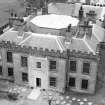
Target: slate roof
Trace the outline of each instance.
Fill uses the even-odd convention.
[[[91,52],[95,54],[95,53],[90,47],[90,45],[89,47],[86,41],[84,36],[84,38],[80,38],[72,37],[70,46],[69,47],[69,48],[71,51],[74,50],[78,52],[79,51],[86,52],[90,53]]]
[[[74,16],[78,17],[79,10],[81,6],[81,4],[79,3],[72,4],[64,3],[50,3],[48,6],[48,12],[52,14],[58,14],[63,15]],[[99,19],[103,19],[103,17],[105,13],[105,7],[96,6],[88,5],[82,5],[84,10],[84,14],[86,17],[86,13],[87,13],[91,10],[95,11],[96,15],[97,13],[97,18]]]
[[[97,24],[93,24],[92,35],[91,39],[87,38],[85,39],[88,44],[91,48],[92,49],[96,52],[97,47],[97,43],[98,45],[100,42],[105,41],[104,36],[105,38],[105,34],[103,33],[105,33],[105,29],[101,28],[102,27],[95,25]]]
[[[18,36],[19,32],[17,31],[11,30],[11,29],[7,31],[0,36],[0,41],[7,41],[14,42],[18,44],[29,36],[29,34],[24,32],[24,35],[21,37]]]
[[[48,13],[62,15],[67,15],[72,16],[75,9],[75,5],[74,4],[64,3],[50,3],[48,6]]]
[[[51,50],[52,49],[57,51],[58,50],[62,51],[61,52],[65,50],[64,39],[65,38],[61,36],[51,35],[47,34],[49,35],[42,34],[32,33],[31,37],[28,38],[20,43],[20,45],[24,45],[34,47],[40,48],[47,49]]]

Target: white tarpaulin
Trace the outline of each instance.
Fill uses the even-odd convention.
[[[32,90],[32,92],[28,95],[28,99],[36,100],[39,96],[41,93],[39,89],[36,89]]]

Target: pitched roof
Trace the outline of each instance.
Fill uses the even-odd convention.
[[[96,52],[97,47],[97,43],[98,44],[103,41],[104,41],[104,36],[105,38],[104,32],[105,34],[105,29],[101,28],[102,27],[95,25],[97,24],[93,24],[92,33],[91,39],[87,38],[85,38],[86,41],[91,48],[92,49]]]
[[[57,14],[60,15],[58,14],[63,15],[74,16],[78,16],[79,10],[81,6],[81,4],[79,3],[72,4],[64,3],[50,3],[48,6],[48,12],[53,14]],[[105,7],[96,6],[88,5],[82,5],[84,10],[84,15],[86,15],[86,13],[87,13],[91,10],[95,11],[96,15],[97,13],[97,18],[99,19],[103,19],[103,17],[105,13]]]
[[[64,41],[64,37],[60,36],[51,35],[47,34],[49,35],[42,34],[32,33],[31,37],[28,38],[20,43],[20,45],[24,45],[34,47],[40,48],[47,49],[51,50],[52,49],[57,51],[58,50],[62,51],[61,52],[65,50]]]
[[[94,10],[97,15],[98,20],[99,18],[102,19],[105,13],[105,7],[95,6],[88,5],[90,6],[86,5],[83,5],[84,12],[85,14],[90,12],[89,11],[93,10],[93,12]]]
[[[24,35],[22,37],[18,36],[19,32],[17,31],[11,30],[11,29],[7,31],[0,36],[0,41],[9,41],[14,42],[18,44],[29,36],[29,34],[24,32]]]
[[[91,53],[95,54],[97,49],[97,44],[98,44],[103,41],[105,40],[105,34],[104,36],[105,30],[105,29],[104,29],[101,27],[95,24],[93,24],[92,29],[92,33],[91,37],[86,36],[88,35],[83,35],[83,37],[79,36],[81,37],[77,37],[75,34],[75,36],[71,38],[71,43],[69,49],[72,50],[80,51],[87,52],[93,52]]]
[[[79,20],[70,16],[63,15],[59,15],[52,14],[48,15],[45,15],[37,16],[31,20],[32,23],[40,27],[49,28],[58,29],[67,28],[71,23],[71,26],[77,26],[77,25],[79,21]]]
[[[62,15],[67,15],[72,16],[73,14],[74,8],[75,10],[75,5],[74,4],[64,3],[50,3],[48,6],[48,13]]]
[[[91,51],[94,55],[95,54],[94,50],[92,50],[90,46],[88,44],[85,39],[85,37],[81,38],[72,37],[71,42],[69,48],[70,50],[74,50],[78,52],[79,51],[86,52],[90,53]]]

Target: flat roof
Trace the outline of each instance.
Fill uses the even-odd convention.
[[[78,19],[70,16],[62,15],[51,14],[47,15],[43,15],[37,16],[30,21],[31,22],[39,27],[50,28],[56,29],[60,29],[67,28],[71,23],[71,26],[77,26],[77,25],[79,21]]]

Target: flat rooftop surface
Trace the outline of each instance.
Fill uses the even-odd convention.
[[[79,21],[79,20],[70,16],[62,15],[50,14],[48,15],[44,15],[38,16],[32,19],[31,22],[39,27],[49,28],[58,29],[67,28],[69,24],[70,25],[71,23],[71,26],[77,26],[77,25]]]

